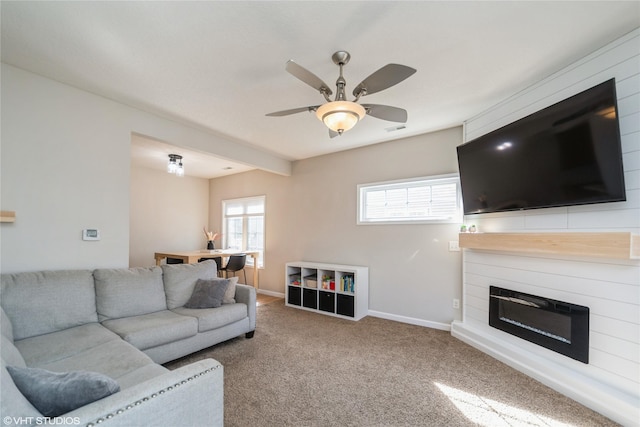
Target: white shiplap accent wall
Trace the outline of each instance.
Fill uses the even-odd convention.
[[[566,257],[556,257],[471,250],[463,252],[463,321],[452,324],[452,334],[458,337],[624,425],[640,425],[640,262]],[[614,77],[616,81],[627,198],[625,202],[468,216],[464,219],[467,224],[476,224],[481,232],[627,231],[640,235],[640,28],[632,32],[555,74],[517,94],[465,123],[465,141],[470,141],[482,135]],[[590,364],[578,362],[488,326],[489,285],[495,285],[590,307]]]

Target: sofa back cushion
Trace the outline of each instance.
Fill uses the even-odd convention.
[[[14,342],[11,322],[2,308],[0,308],[0,314],[1,318],[0,323],[1,330],[0,337],[0,355],[3,361],[8,365],[25,366],[25,362],[19,350],[15,347]]]
[[[10,342],[14,341],[13,331],[13,327],[11,322],[5,312],[3,308],[0,307],[0,332],[2,336],[7,338]]]
[[[167,308],[162,277],[162,270],[159,266],[150,268],[110,269],[98,269],[94,271],[97,309],[99,321],[141,315],[168,309]]]
[[[39,415],[35,409],[22,395],[13,382],[13,381],[6,369],[7,366],[25,367],[26,365],[21,353],[14,344],[13,339],[12,326],[10,320],[2,308],[1,311],[1,323],[0,346],[1,367],[0,376],[0,390],[2,390],[2,414],[29,415]]]
[[[97,315],[94,282],[92,271],[88,270],[62,270],[58,271],[46,271],[9,274],[4,274],[0,277],[2,300],[1,304],[8,317],[11,321],[13,338],[19,340],[97,321]]]
[[[25,367],[26,365],[25,361],[22,355],[13,342],[9,341],[6,336],[0,336],[0,354],[2,361],[8,365],[12,366]]]
[[[167,299],[167,308],[172,309],[184,306],[193,293],[196,283],[199,279],[206,280],[210,280],[217,277],[217,264],[213,259],[195,264],[180,264],[162,265],[164,280],[164,286]]]

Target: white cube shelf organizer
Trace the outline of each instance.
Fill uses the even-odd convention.
[[[328,264],[301,261],[287,263],[285,269],[286,306],[307,310],[351,320],[359,320],[368,314],[368,267],[333,264]]]

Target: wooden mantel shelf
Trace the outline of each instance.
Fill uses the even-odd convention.
[[[567,232],[563,233],[459,233],[459,244],[461,248],[515,252],[568,255],[616,259],[640,259],[640,236],[625,232]]]
[[[0,211],[0,222],[15,222],[16,216],[14,211]]]

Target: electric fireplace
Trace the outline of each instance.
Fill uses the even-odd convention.
[[[489,319],[489,325],[516,336],[584,363],[588,363],[589,349],[589,308],[587,307],[492,286],[490,286]]]

